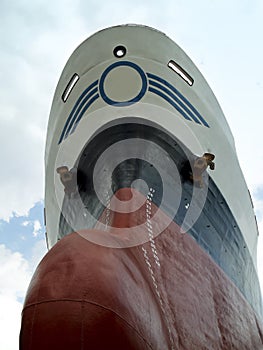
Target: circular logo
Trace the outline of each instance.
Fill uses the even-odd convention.
[[[141,68],[137,64],[127,61],[119,61],[121,62],[116,62],[109,66],[103,73],[100,79],[99,85],[99,89],[101,97],[107,104],[119,107],[127,106],[135,103],[141,100],[145,93],[147,89],[147,79],[145,74]],[[118,96],[118,100],[114,99]]]

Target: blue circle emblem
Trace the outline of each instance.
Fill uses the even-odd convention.
[[[119,107],[127,106],[135,103],[139,101],[144,95],[147,89],[147,79],[145,74],[141,68],[136,64],[132,62],[126,61],[120,61],[112,64],[104,71],[100,79],[99,86],[99,91],[102,98],[107,104],[112,105]],[[129,100],[125,101],[115,101],[108,97],[105,92],[104,85],[105,80],[110,71],[119,66],[127,66],[132,68],[139,74],[141,78],[142,86],[140,91],[137,96]]]

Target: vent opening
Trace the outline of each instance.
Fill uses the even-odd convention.
[[[178,64],[175,61],[171,60],[168,63],[168,67],[171,69],[181,77],[188,85],[192,86],[194,82],[194,79]]]
[[[115,47],[113,51],[114,56],[118,58],[120,58],[124,57],[127,51],[127,49],[123,46],[120,45],[120,46]]]
[[[75,73],[70,80],[65,89],[62,95],[62,98],[63,102],[66,102],[75,85],[79,79],[79,75]]]

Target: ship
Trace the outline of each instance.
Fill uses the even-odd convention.
[[[227,350],[263,349],[262,304],[257,269],[257,250],[258,230],[251,198],[238,161],[234,140],[226,119],[211,89],[197,67],[177,44],[160,31],[146,26],[128,24],[104,29],[94,34],[77,47],[67,62],[59,80],[54,96],[48,123],[45,158],[45,221],[48,252],[39,264],[32,278],[23,307],[20,340],[20,350],[64,349],[84,350],[89,349],[140,350],[144,349]],[[231,77],[226,76],[227,85]]]

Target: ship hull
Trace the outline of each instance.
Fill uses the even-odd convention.
[[[186,233],[182,233],[179,226],[172,222],[155,240],[154,248],[150,241],[139,246],[122,249],[107,247],[90,242],[91,237],[106,234],[98,229],[69,234],[58,242],[42,260],[31,282],[23,311],[23,326],[21,332],[21,349],[99,349],[109,348],[114,349],[218,349],[232,350],[263,349],[263,330],[258,317],[238,289],[205,251]],[[145,206],[129,222],[129,227],[138,225],[139,221],[146,220]],[[114,225],[124,229],[127,223],[117,216]],[[130,189],[121,189],[119,195],[123,198],[130,195]],[[158,220],[167,221],[166,214],[162,213]],[[118,235],[117,240],[125,239]]]
[[[237,158],[233,137],[219,104],[204,78],[189,58],[174,42],[158,31],[142,26],[127,25],[110,28],[97,33],[81,44],[72,55],[64,69],[56,89],[49,120],[45,159],[45,217],[47,245],[50,250],[39,265],[29,287],[22,315],[20,350],[63,349],[183,349],[187,350],[222,349],[262,349],[262,303],[256,264],[258,231],[251,199]]]

